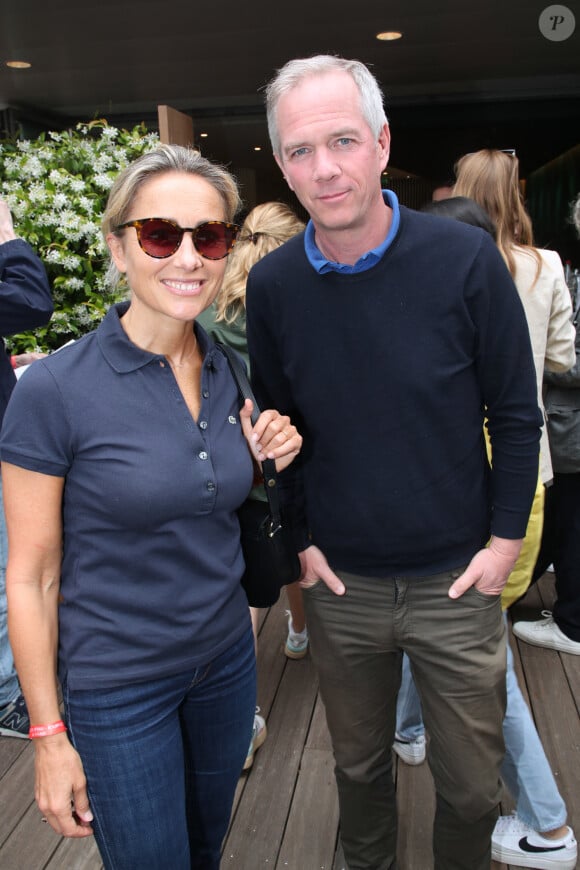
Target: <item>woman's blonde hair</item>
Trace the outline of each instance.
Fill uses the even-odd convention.
[[[541,259],[534,247],[533,233],[531,219],[525,209],[519,183],[519,162],[514,154],[492,149],[484,149],[464,156],[456,164],[456,182],[453,192],[455,196],[469,197],[479,204],[488,214],[496,226],[498,247],[513,278],[516,270],[516,263],[513,253],[514,246],[519,246],[535,259],[537,266],[536,280],[541,267]]]
[[[288,205],[278,202],[266,202],[253,208],[244,221],[238,240],[229,258],[222,286],[216,302],[216,321],[224,321],[229,324],[233,322],[245,309],[246,286],[248,275],[252,266],[269,253],[303,230],[305,225]]]
[[[162,174],[174,172],[188,174],[199,177],[208,182],[219,195],[223,203],[225,220],[231,223],[241,205],[241,201],[236,180],[226,168],[205,158],[196,150],[177,145],[161,144],[153,150],[142,155],[122,170],[116,178],[111,188],[101,224],[102,233],[105,239],[109,233],[118,233],[118,227],[126,221],[134,201],[141,188],[152,178]],[[107,282],[113,288],[118,285],[122,277],[111,259],[107,274]]]

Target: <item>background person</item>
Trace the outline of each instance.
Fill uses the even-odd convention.
[[[532,222],[525,209],[519,183],[519,161],[515,155],[494,149],[484,149],[464,156],[457,162],[454,194],[471,198],[485,210],[495,225],[497,244],[512,276],[525,311],[533,350],[539,407],[543,410],[542,385],[544,368],[556,372],[565,372],[575,364],[574,329],[571,323],[571,303],[561,260],[557,252],[534,247]],[[553,475],[547,431],[544,425],[540,448],[540,471],[543,484],[549,484]]]
[[[289,185],[311,217],[304,235],[295,237],[252,267],[247,287],[248,341],[256,399],[292,412],[305,438],[300,461],[282,476],[291,496],[297,535],[301,534],[302,581],[311,652],[317,670],[335,757],[342,844],[350,870],[389,868],[396,862],[396,811],[391,754],[402,653],[406,650],[413,665],[430,737],[429,760],[436,788],[434,835],[435,868],[489,870],[491,833],[498,813],[505,702],[505,635],[499,596],[520,549],[537,480],[540,419],[528,329],[517,292],[494,243],[478,229],[400,208],[392,191],[380,191],[380,176],[388,162],[390,137],[378,83],[362,63],[328,55],[289,61],[266,88],[268,124],[275,157]],[[485,407],[496,462],[490,471],[483,435]]]
[[[104,866],[116,870],[217,869],[236,784],[246,755],[255,707],[255,657],[247,603],[240,583],[243,561],[236,511],[251,489],[254,459],[274,458],[282,469],[299,450],[301,439],[287,417],[265,410],[252,430],[250,401],[239,411],[238,391],[226,361],[194,319],[216,298],[238,228],[231,222],[240,204],[234,177],[191,150],[166,144],[136,160],[119,175],[111,189],[103,221],[114,276],[125,275],[131,300],[111,308],[97,330],[32,366],[15,389],[4,421],[1,442],[10,553],[7,576],[11,640],[35,738],[36,796],[39,808],[57,833],[75,838],[95,833]],[[56,667],[63,689],[66,723],[60,720]]]
[[[216,301],[199,316],[198,321],[215,340],[230,346],[241,355],[249,368],[249,359],[247,350],[245,298],[247,277],[252,266],[265,255],[274,250],[304,229],[304,224],[287,204],[277,202],[267,202],[255,206],[248,214],[243,224],[235,247],[229,258],[222,288]],[[306,655],[308,646],[308,634],[306,626],[300,584],[296,582],[285,587],[289,606],[288,617],[288,631],[284,651],[288,658],[299,659]],[[255,751],[262,745],[268,733],[264,719],[257,708],[249,750],[244,769],[249,769],[252,765]],[[259,613],[259,608],[250,607],[256,650]],[[262,484],[253,488],[252,495],[263,502],[266,498]]]
[[[577,855],[577,846],[572,829],[566,824],[567,809],[559,791],[532,717],[519,686],[512,653],[508,643],[507,652],[507,704],[503,727],[506,750],[500,774],[516,804],[515,814],[498,818],[492,836],[492,858],[497,861],[540,870],[575,870]],[[402,682],[397,702],[397,736],[392,747],[406,763],[419,764],[425,757],[425,739],[419,698],[405,657]],[[540,546],[544,495],[544,486],[539,479],[522,549],[502,594],[505,621],[505,608],[513,601],[514,587],[520,593],[523,581],[529,583]],[[459,196],[425,206],[423,211],[478,225],[495,238],[495,228],[488,215],[472,200]]]
[[[454,179],[446,179],[436,185],[432,191],[432,195],[431,198],[433,202],[437,202],[442,201],[452,196],[453,196],[453,189]]]
[[[556,601],[552,612],[544,612],[541,620],[516,622],[513,627],[514,635],[530,644],[580,656],[580,325],[580,294],[576,299],[576,308],[573,319],[575,330],[575,365],[567,372],[559,375],[549,371],[544,372],[545,403],[548,420],[547,426],[554,469],[554,481],[547,493],[545,525],[541,548],[533,579],[538,580],[553,562],[555,574]],[[572,218],[580,237],[580,193],[572,208]]]
[[[0,199],[0,336],[5,337],[42,326],[49,322],[53,309],[50,287],[43,264],[28,244],[16,236],[9,208],[4,201]],[[0,735],[27,738],[30,724],[28,714],[15,669],[8,637],[6,595],[7,538],[5,518],[2,503],[2,486],[0,477]],[[0,349],[0,424],[16,380],[12,365],[32,361],[23,354],[11,359],[6,352],[3,343]]]

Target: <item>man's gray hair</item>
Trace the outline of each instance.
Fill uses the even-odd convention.
[[[349,60],[331,55],[317,55],[312,57],[291,60],[284,65],[266,87],[266,105],[269,134],[274,154],[281,159],[281,146],[277,124],[277,107],[280,99],[307,78],[338,71],[345,72],[351,76],[360,94],[362,114],[374,136],[378,137],[383,126],[388,123],[383,104],[383,93],[376,79],[365,64],[357,60]]]

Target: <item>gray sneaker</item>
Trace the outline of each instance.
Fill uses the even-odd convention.
[[[422,735],[412,740],[406,740],[396,735],[393,744],[393,749],[403,762],[411,766],[417,766],[421,764],[425,761],[426,753],[426,741],[424,736]]]
[[[546,618],[535,621],[518,621],[513,626],[513,634],[520,639],[532,645],[549,648],[557,651],[580,656],[580,642],[574,641],[566,636],[557,625],[550,611],[544,610],[541,615]]]
[[[0,712],[0,736],[15,737],[24,739],[28,739],[28,734],[30,726],[30,722],[25,702],[21,693],[15,700]]]
[[[294,631],[291,612],[287,609],[286,613],[288,620],[288,632],[284,650],[286,657],[290,659],[297,660],[304,658],[308,651],[308,631],[306,626],[302,632],[298,633]]]

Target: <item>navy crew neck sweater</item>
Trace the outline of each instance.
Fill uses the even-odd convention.
[[[396,237],[377,266],[360,274],[316,273],[306,258],[302,233],[258,263],[250,273],[247,290],[247,333],[254,386],[259,403],[289,413],[305,438],[301,456],[283,475],[286,498],[292,508],[300,550],[311,542],[322,549],[332,568],[370,576],[429,575],[465,564],[491,535],[514,539],[523,537],[537,480],[541,417],[537,405],[534,369],[527,324],[518,294],[501,256],[486,233],[458,222],[401,209],[401,223]],[[493,451],[493,471],[487,461],[482,429],[487,416]]]

